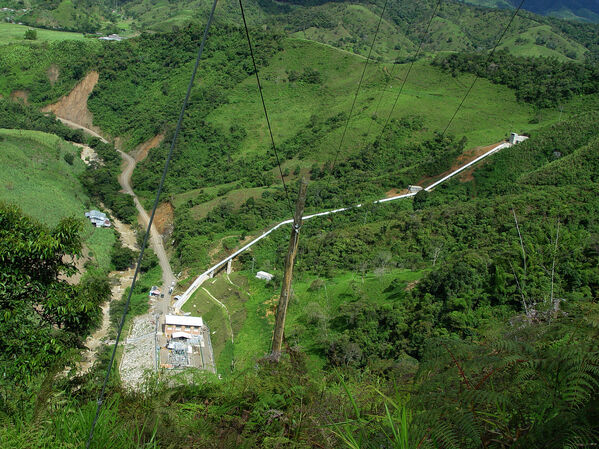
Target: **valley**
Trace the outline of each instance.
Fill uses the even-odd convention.
[[[237,3],[219,3],[175,143],[177,118],[204,30],[208,2],[197,0],[108,2],[7,0],[1,10],[11,15],[0,29],[0,298],[0,442],[8,448],[354,448],[593,448],[599,440],[597,356],[599,281],[599,64],[599,26],[582,3],[537,5],[516,12],[514,2],[410,1],[397,3],[305,2],[246,2],[247,23],[240,21]],[[289,243],[293,211],[302,180],[308,181],[302,223]],[[92,209],[107,213],[110,227],[96,227],[83,215]],[[171,143],[174,149],[160,196],[156,194]],[[278,329],[284,336],[281,353],[272,340]],[[293,272],[286,269],[286,256],[296,251]],[[286,320],[278,321],[287,297]],[[138,259],[147,228],[147,248]],[[98,39],[119,32],[119,40]]]

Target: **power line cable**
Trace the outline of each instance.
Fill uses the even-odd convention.
[[[393,77],[395,70],[399,64],[398,64],[394,62],[391,72],[389,74],[389,80],[385,85],[379,97],[379,102],[378,100],[377,105],[373,114],[374,117],[376,117],[384,96],[384,95],[388,88],[393,78]],[[374,119],[370,121],[369,126],[366,133],[366,139],[370,133],[370,131],[372,127],[372,125],[375,120]]]
[[[334,170],[338,156],[342,146],[353,112],[357,99],[365,74],[368,64],[370,60],[372,51],[382,22],[383,16],[387,6],[388,0],[385,0],[383,8],[381,12],[375,33],[365,63],[354,97],[350,110],[350,112],[345,124],[344,130],[342,134],[340,142],[332,164],[331,173]]]
[[[288,205],[291,214],[292,216],[294,210],[289,195],[288,189],[284,179],[280,161],[274,139],[270,121],[262,90],[262,86],[260,80],[250,36],[247,24],[242,0],[239,0],[239,4],[243,21],[248,44],[253,65],[255,75],[262,104],[266,120],[268,127],[273,150],[276,158]]]
[[[440,5],[441,0],[440,0],[432,14],[431,19],[421,40],[421,42],[416,54],[410,65],[406,76],[404,79],[404,85],[411,70],[413,64],[419,53],[422,46],[424,40],[428,33],[429,28],[436,13],[436,11]],[[374,115],[376,115],[380,106],[385,93],[390,84],[392,80],[393,74],[398,64],[394,64],[391,72],[389,81],[386,83],[385,87],[381,93],[377,106],[375,109]],[[374,120],[371,120],[366,135],[368,138]],[[403,90],[403,84],[400,91]],[[394,106],[391,112],[393,112]]]
[[[494,46],[492,50],[489,54],[485,63],[484,69],[487,67],[497,48],[503,38],[523,5],[525,0],[521,0],[520,4],[511,17],[507,25],[501,33]],[[477,73],[473,81],[456,110],[449,121],[442,134],[444,136],[466,100],[473,88],[480,75]]]
[[[430,27],[434,18],[435,17],[440,6],[442,0],[439,0],[436,5],[430,18],[426,28],[423,36],[421,40],[417,51],[411,62],[406,75],[402,83],[394,102],[379,136],[379,140],[382,137],[390,120],[395,108],[402,93],[414,65],[420,53],[424,43],[424,41],[429,32]]]
[[[102,408],[106,388],[114,361],[118,345],[127,314],[145,250],[151,230],[152,224],[162,191],[174,149],[182,124],[185,112],[193,85],[204,49],[208,34],[209,29],[213,19],[218,0],[214,0],[208,21],[206,25],[187,90],[185,98],[182,105],[177,124],[164,167],[162,175],[156,195],[146,231],[144,237],[133,278],[122,316],[119,325],[117,334],[112,353],[99,397],[98,396],[96,411],[90,430],[89,436],[86,445],[86,449],[89,449],[97,422]]]

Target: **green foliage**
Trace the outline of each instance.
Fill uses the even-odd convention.
[[[73,165],[74,159],[74,155],[71,153],[65,153],[63,157],[63,158],[67,164],[72,165]]]
[[[112,247],[110,255],[111,259],[111,262],[114,266],[116,270],[120,271],[128,269],[135,262],[136,258],[136,252],[125,246],[121,244],[120,240],[116,240]]]
[[[0,93],[7,99],[14,90],[25,90],[28,94],[28,102],[40,106],[57,100],[62,96],[70,92],[75,85],[93,66],[98,56],[98,51],[101,47],[98,43],[70,40],[45,42],[40,45],[1,45],[0,50]],[[51,68],[55,72],[56,77],[48,76]]]
[[[40,373],[59,361],[73,348],[78,346],[98,317],[98,305],[108,297],[110,290],[105,279],[92,277],[79,286],[68,284],[63,277],[76,273],[74,265],[66,260],[65,256],[75,257],[81,253],[80,233],[82,225],[80,221],[68,218],[61,220],[55,228],[50,229],[25,216],[15,207],[2,204],[0,208],[0,259],[4,261],[1,267],[1,306],[0,323],[2,339],[0,359],[4,376],[18,382],[25,380],[27,376]]]
[[[561,104],[576,95],[591,94],[599,91],[599,70],[597,66],[589,63],[582,65],[571,62],[560,63],[555,59],[547,58],[515,57],[506,50],[495,52],[487,67],[485,65],[488,55],[471,53],[455,54],[437,57],[434,64],[450,72],[455,76],[458,72],[470,72],[497,83],[504,84],[516,90],[516,96],[518,100],[533,104],[540,108],[552,107]]]
[[[24,36],[24,39],[27,40],[36,40],[37,38],[37,31],[33,29],[29,29],[25,32]]]

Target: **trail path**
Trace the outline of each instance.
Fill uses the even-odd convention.
[[[111,290],[111,296],[109,301],[105,302],[102,306],[102,326],[86,339],[85,345],[88,350],[79,366],[80,369],[83,374],[89,371],[97,359],[97,353],[100,345],[110,343],[104,340],[108,334],[110,322],[110,317],[109,312],[112,301],[117,301],[121,299],[126,288],[129,287],[133,274],[133,268],[125,271],[115,271],[110,273],[109,277],[112,285]]]

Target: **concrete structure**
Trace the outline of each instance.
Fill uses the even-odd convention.
[[[180,338],[181,332],[188,334],[191,338],[199,336],[203,333],[204,327],[203,321],[201,317],[170,315],[165,315],[164,333],[167,339],[176,338]],[[175,337],[175,333],[179,335],[179,337]]]
[[[424,189],[423,188],[423,187],[416,185],[409,185],[408,187],[408,191],[411,193],[416,193]]]
[[[85,213],[85,215],[91,222],[95,227],[110,227],[111,225],[110,221],[105,214],[99,211],[95,210],[90,211]]]
[[[228,262],[247,250],[260,241],[283,226],[293,223],[293,219],[288,219],[273,226],[256,238],[208,269],[197,277],[195,281],[188,287],[186,291],[179,295],[175,299],[176,301],[173,307],[176,311],[180,310],[187,301],[193,294],[207,280],[214,276],[216,272],[224,267]],[[496,146],[489,151],[477,157],[473,160],[462,166],[423,189],[429,192],[439,185],[443,183],[484,159],[496,153],[505,148],[514,146],[507,141]],[[361,208],[364,204],[360,204],[326,211],[303,216],[303,221],[318,217],[339,213],[357,208]],[[372,204],[384,204],[393,201],[414,197],[418,192],[407,193],[374,201]],[[528,138],[525,136],[520,136],[513,141],[522,142]]]
[[[512,133],[510,134],[509,143],[512,145],[514,145],[522,142],[528,139],[528,137],[519,135],[516,133]]]
[[[123,40],[123,37],[122,37],[117,34],[110,34],[110,35],[98,38],[99,40],[112,41],[119,41]]]
[[[274,275],[271,274],[264,271],[258,271],[255,277],[258,279],[267,280],[265,281],[270,281],[273,279]]]

